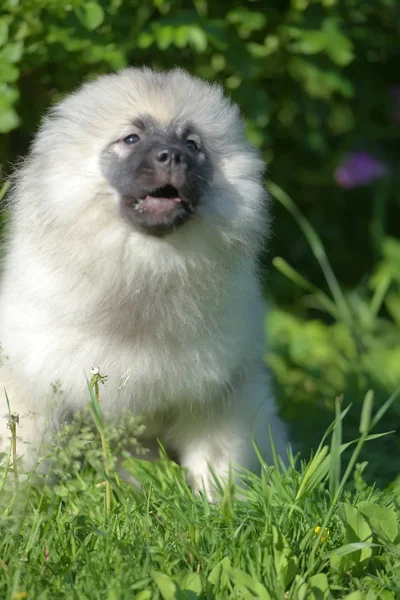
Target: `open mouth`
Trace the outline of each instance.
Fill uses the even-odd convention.
[[[170,207],[174,205],[182,202],[177,189],[173,186],[169,184],[151,191],[143,197],[134,200],[132,207],[135,210],[139,210],[142,206],[151,207],[155,207],[159,206],[161,208],[164,201],[166,204],[165,208]]]
[[[141,193],[137,193],[137,197],[131,196],[123,196],[123,201],[124,213],[127,219],[137,226],[152,234],[159,235],[164,235],[187,222],[196,212],[192,202],[188,199],[175,187],[169,184]]]

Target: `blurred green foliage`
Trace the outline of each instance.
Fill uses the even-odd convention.
[[[356,0],[258,0],[219,2],[208,0],[2,0],[0,22],[0,165],[4,179],[18,155],[24,154],[46,108],[88,78],[130,65],[147,65],[161,69],[179,65],[204,78],[221,82],[243,111],[249,138],[262,150],[269,165],[269,177],[287,191],[318,232],[345,294],[346,317],[320,298],[330,289],[307,240],[282,204],[274,204],[275,231],[263,261],[268,270],[266,291],[281,308],[272,310],[268,324],[272,352],[269,359],[277,377],[286,415],[298,423],[303,439],[311,443],[313,429],[318,437],[337,394],[345,391],[346,399],[359,402],[369,384],[384,394],[400,383],[400,245],[396,239],[400,219],[399,184],[400,83],[399,66],[400,5],[397,0],[360,1]],[[388,175],[371,185],[344,190],[335,182],[334,173],[348,152],[370,152],[386,166]],[[395,406],[389,416],[390,428],[400,427],[400,409]],[[389,452],[399,454],[399,438],[391,437]],[[279,270],[270,267],[271,256],[285,257],[274,262]],[[377,465],[382,466],[382,457],[374,457]]]
[[[267,356],[267,361],[275,374],[277,393],[286,418],[294,424],[294,437],[301,441],[303,447],[315,447],[322,428],[328,424],[337,398],[353,404],[346,426],[346,436],[358,437],[358,418],[362,394],[372,387],[376,392],[378,404],[382,405],[388,392],[400,387],[400,240],[387,236],[382,245],[382,256],[366,283],[348,291],[343,291],[330,264],[320,237],[289,197],[275,184],[269,183],[270,192],[293,215],[304,234],[325,279],[328,293],[308,281],[281,257],[275,257],[273,264],[285,276],[305,292],[301,299],[304,315],[276,308],[268,313],[266,325],[271,342],[271,350]],[[395,435],[387,436],[365,450],[364,458],[370,461],[370,476],[373,481],[383,484],[399,475],[398,458],[400,454],[400,431]],[[400,403],[395,401],[382,422],[384,432],[398,430],[400,423]],[[319,318],[310,315],[310,310],[319,314]]]

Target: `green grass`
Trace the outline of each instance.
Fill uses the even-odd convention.
[[[186,484],[184,471],[162,453],[160,462],[152,463],[130,457],[124,465],[142,484],[142,488],[132,488],[117,475],[109,440],[116,439],[115,432],[104,426],[96,396],[92,391],[89,407],[96,428],[83,427],[80,434],[71,424],[55,450],[55,464],[58,480],[51,484],[30,474],[15,481],[12,460],[12,444],[0,471],[0,598],[137,599],[255,598],[266,599],[319,600],[333,598],[394,600],[400,597],[400,486],[384,491],[367,486],[363,478],[364,464],[357,464],[359,453],[364,443],[375,444],[371,432],[396,398],[396,393],[373,415],[373,393],[365,397],[359,428],[360,436],[352,443],[353,453],[345,470],[341,463],[342,453],[348,445],[342,441],[342,422],[347,413],[338,400],[336,417],[313,456],[298,465],[291,455],[289,467],[262,465],[261,477],[243,472],[247,487],[238,494],[233,482],[226,486],[219,505],[210,505],[203,496],[194,496]],[[85,459],[82,467],[76,460],[83,450]],[[106,478],[111,491],[107,497]]]

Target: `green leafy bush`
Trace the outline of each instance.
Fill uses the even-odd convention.
[[[295,432],[304,445],[313,447],[324,424],[330,420],[336,398],[344,394],[347,402],[353,403],[355,410],[351,414],[345,432],[352,438],[356,433],[357,422],[351,419],[357,416],[362,397],[369,387],[374,388],[382,402],[387,393],[400,386],[400,269],[400,241],[394,238],[385,238],[382,247],[382,257],[366,284],[347,293],[343,293],[329,262],[320,238],[289,197],[277,186],[271,183],[270,188],[275,197],[293,214],[305,235],[326,279],[329,295],[308,281],[279,256],[274,259],[274,264],[282,274],[307,293],[302,298],[303,306],[321,314],[320,318],[301,316],[276,308],[269,313],[267,320],[267,330],[270,337],[271,350],[267,358],[279,384],[281,400],[287,419],[296,424]],[[367,450],[365,455],[371,463],[369,474],[374,481],[382,484],[398,475],[398,462],[384,460],[385,456],[398,456],[400,452],[400,434],[384,437],[380,446],[371,453]],[[400,422],[400,404],[396,402],[386,416],[384,426],[386,431],[395,429]]]

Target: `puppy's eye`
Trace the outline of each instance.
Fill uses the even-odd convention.
[[[132,145],[140,141],[140,137],[136,134],[131,134],[123,139],[123,142],[128,145]]]
[[[195,140],[189,139],[185,141],[185,145],[189,150],[194,151],[198,151],[199,149],[199,145],[194,141]]]

